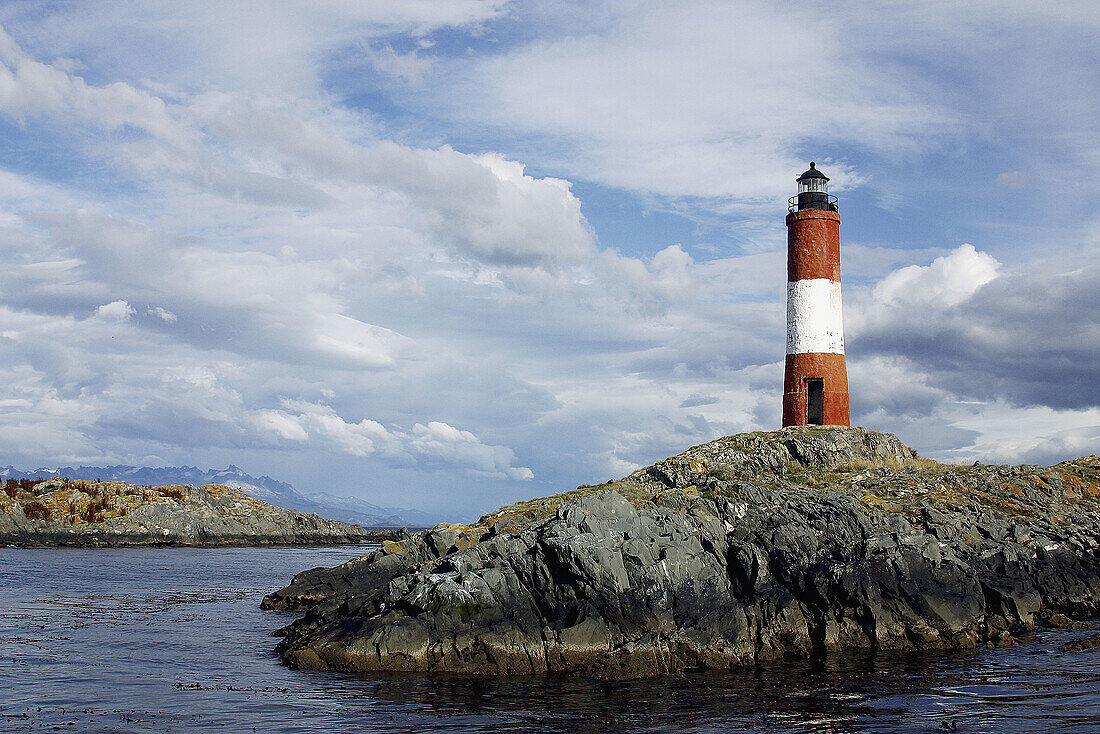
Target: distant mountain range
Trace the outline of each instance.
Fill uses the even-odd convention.
[[[123,481],[131,484],[155,486],[175,484],[191,485],[220,484],[237,488],[265,502],[282,508],[317,514],[327,518],[369,527],[430,527],[448,519],[417,510],[379,506],[357,498],[339,496],[328,493],[302,493],[289,484],[267,476],[253,477],[232,464],[223,470],[203,469],[187,466],[174,467],[92,466],[63,467],[59,470],[43,468],[28,472],[20,471],[10,465],[0,470],[0,480],[13,479],[45,479],[58,473],[64,478],[112,481]]]

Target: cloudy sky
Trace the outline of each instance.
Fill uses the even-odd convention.
[[[25,468],[76,463],[237,465],[299,486],[471,517],[506,502],[610,478],[721,434],[779,426],[784,343],[785,214],[796,176],[815,159],[841,200],[847,346],[854,423],[895,433],[926,455],[952,460],[1051,462],[1100,450],[1100,206],[1094,199],[1100,159],[1100,10],[1094,2],[743,2],[428,0],[233,2],[8,2],[0,7],[0,463]]]

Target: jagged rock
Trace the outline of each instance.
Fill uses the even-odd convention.
[[[27,491],[10,482],[0,494],[0,543],[23,545],[103,546],[130,545],[245,545],[268,544],[345,544],[373,542],[398,535],[392,531],[374,531],[299,512],[271,506],[236,489],[219,485],[142,487],[116,482],[97,482],[54,478],[34,484]]]
[[[606,678],[652,675],[689,668],[733,668],[788,656],[804,657],[860,648],[887,650],[950,649],[1009,645],[1041,615],[1084,616],[1100,612],[1100,459],[1092,457],[1051,467],[946,466],[919,459],[893,436],[855,429],[788,429],[727,437],[692,449],[614,482],[505,508],[468,527],[440,526],[333,569],[313,569],[265,599],[265,607],[306,609],[304,618],[284,629],[279,651],[291,666],[359,671],[387,670],[499,675],[573,671]]]
[[[804,468],[833,468],[847,464],[871,462],[906,462],[915,458],[914,453],[891,434],[882,434],[860,429],[789,428],[778,432],[739,434],[722,438],[691,448],[675,457],[657,463],[642,471],[672,487],[709,486],[717,480],[750,479],[766,474],[782,475],[788,465],[792,463]]]
[[[1060,650],[1064,652],[1077,652],[1091,649],[1100,648],[1100,633],[1086,638],[1071,641],[1060,646]]]
[[[65,484],[64,480],[57,478],[51,478],[34,484],[29,491],[36,496],[42,496],[65,488]]]

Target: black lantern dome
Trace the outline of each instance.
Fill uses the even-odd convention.
[[[828,183],[830,179],[817,169],[815,163],[811,161],[808,169],[797,178],[798,188],[797,197],[792,197],[790,211],[808,210],[837,211],[836,197],[828,194]]]
[[[808,191],[827,191],[827,183],[830,179],[817,169],[815,162],[811,161],[809,165],[809,169],[799,176],[796,180],[799,184],[799,192]]]

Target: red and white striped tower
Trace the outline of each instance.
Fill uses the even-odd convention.
[[[844,352],[840,265],[839,215],[836,204],[836,197],[828,194],[826,177],[810,162],[810,168],[798,178],[798,194],[790,199],[786,222],[788,234],[787,333],[783,407],[783,426],[850,424],[848,386]]]

